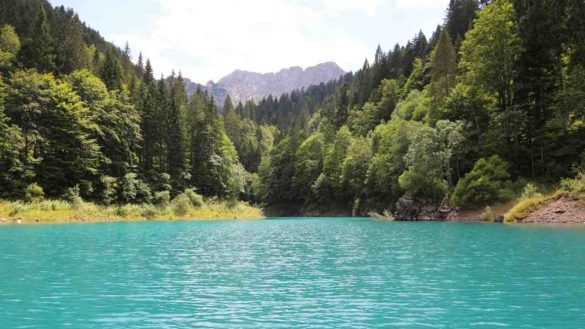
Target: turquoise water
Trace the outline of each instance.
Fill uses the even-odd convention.
[[[389,327],[482,328],[504,327],[517,328],[583,328],[585,324],[585,229],[453,223],[387,223],[364,219],[330,219],[285,219],[245,222],[167,222],[14,226],[0,227],[0,328],[385,328]]]

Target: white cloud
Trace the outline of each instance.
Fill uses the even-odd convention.
[[[164,13],[155,20],[150,36],[146,37],[135,34],[117,34],[114,41],[118,44],[128,41],[133,49],[139,50],[152,60],[156,73],[169,74],[172,69],[182,69],[183,75],[202,83],[209,79],[218,79],[236,69],[241,69],[262,72],[269,72],[293,65],[307,66],[326,61],[335,61],[345,69],[353,69],[356,62],[360,62],[364,56],[372,51],[370,46],[350,37],[339,34],[329,35],[324,31],[328,28],[323,11],[287,0],[217,0],[204,2],[183,0],[158,0]],[[325,5],[335,9],[335,14],[341,11],[360,8],[367,12],[380,0],[364,0],[365,5],[358,5],[357,1],[341,0],[337,5],[331,0],[322,0]]]
[[[135,34],[117,34],[114,40],[118,45],[128,41],[133,49],[139,50],[152,60],[156,73],[169,74],[172,69],[182,70],[183,75],[199,82],[204,82],[208,79],[218,79],[236,69],[240,69],[261,72],[270,72],[294,65],[307,66],[326,61],[335,61],[346,70],[354,69],[356,62],[360,62],[364,56],[372,51],[370,46],[348,36],[326,35],[323,32],[327,27],[323,11],[316,11],[311,7],[286,0],[216,0],[207,2],[176,0],[158,0],[164,13],[154,21],[152,32],[148,37]],[[358,5],[358,1],[341,0],[336,6],[331,0],[323,0],[325,5],[335,9],[335,13],[345,10],[358,9],[369,10],[370,6]],[[365,0],[372,5],[380,0]]]
[[[384,2],[383,0],[321,0],[324,6],[328,13],[337,15],[345,11],[354,10],[362,11],[369,15],[373,15],[375,12]]]
[[[203,1],[181,0],[156,0],[160,8],[160,14],[151,19],[149,30],[113,35],[113,41],[122,46],[127,40],[135,52],[141,51],[152,61],[156,74],[170,74],[171,70],[181,70],[184,76],[203,83],[210,79],[216,80],[236,69],[264,72],[272,72],[287,67],[299,65],[305,67],[327,61],[334,61],[347,70],[354,70],[360,67],[365,57],[373,54],[377,42],[403,42],[401,35],[408,33],[408,37],[420,28],[403,28],[405,23],[400,22],[401,31],[377,29],[367,33],[358,28],[368,24],[367,20],[377,20],[392,16],[395,22],[411,16],[418,17],[422,9],[433,12],[435,8],[445,8],[447,0],[245,0],[223,0]]]
[[[434,8],[442,8],[440,9],[446,8],[446,0],[394,0],[394,4],[396,8],[401,9],[413,9]]]

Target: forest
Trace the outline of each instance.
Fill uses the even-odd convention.
[[[361,69],[335,81],[254,102],[232,104],[228,97],[220,114],[211,96],[199,90],[187,96],[181,72],[165,77],[154,77],[152,63],[140,53],[135,59],[128,44],[123,50],[104,40],[99,33],[85,25],[73,10],[54,6],[44,0],[0,0],[0,199],[31,201],[39,197],[70,200],[78,198],[98,204],[161,204],[186,194],[226,200],[242,200],[288,214],[344,214],[361,215],[395,209],[400,200],[408,197],[427,204],[479,208],[512,200],[529,190],[547,191],[564,179],[577,176],[585,164],[585,3],[581,0],[451,0],[444,21],[429,38],[421,32],[408,42],[385,51],[379,46],[372,61],[366,60]]]

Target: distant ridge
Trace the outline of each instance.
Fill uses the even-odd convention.
[[[259,100],[270,95],[277,97],[283,94],[298,89],[304,88],[337,79],[347,73],[334,62],[326,62],[304,69],[298,66],[283,69],[275,73],[259,73],[240,70],[236,70],[230,74],[222,78],[216,83],[210,81],[204,86],[185,79],[186,88],[188,93],[193,93],[199,87],[213,95],[219,105],[223,104],[228,94],[232,99],[233,103],[244,102],[248,100]]]

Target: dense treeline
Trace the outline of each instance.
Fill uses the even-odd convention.
[[[141,54],[133,64],[129,47],[120,49],[103,40],[97,32],[85,26],[72,10],[61,7],[53,8],[47,1],[31,0],[1,0],[0,5],[0,68],[2,76],[0,87],[0,198],[27,199],[40,195],[55,198],[79,197],[104,204],[162,202],[190,188],[196,188],[202,195],[233,199],[245,190],[248,175],[238,160],[237,151],[225,131],[222,118],[217,112],[213,99],[199,90],[187,98],[181,74],[173,74],[168,78],[155,79],[150,61],[144,61]],[[259,127],[264,134],[258,138],[266,142],[265,149],[270,148],[271,128]]]
[[[578,0],[553,1],[499,0],[490,1],[451,0],[444,23],[428,40],[422,32],[404,46],[397,45],[387,53],[378,48],[373,63],[367,63],[347,81],[339,83],[335,91],[324,99],[310,119],[311,124],[305,130],[293,130],[283,136],[259,166],[261,182],[258,193],[266,203],[273,205],[293,204],[305,211],[353,210],[354,214],[392,208],[403,195],[435,204],[448,203],[466,207],[478,207],[510,199],[529,181],[554,185],[560,178],[574,175],[573,169],[585,163],[585,57],[585,2]]]
[[[151,63],[140,55],[134,62],[129,47],[118,49],[82,23],[73,11],[38,0],[0,0],[0,198],[25,199],[44,194],[53,198],[70,198],[72,194],[103,204],[162,202],[192,188],[205,196],[233,199],[237,197],[299,212],[350,212],[360,214],[392,208],[404,196],[435,204],[447,203],[467,207],[478,207],[510,199],[528,183],[553,184],[585,164],[585,3],[580,0],[493,0],[451,0],[444,23],[428,38],[421,32],[405,45],[397,45],[386,53],[379,46],[371,63],[366,60],[361,69],[340,79],[277,97],[269,97],[257,103],[233,104],[228,97],[221,117],[211,97],[200,90],[187,97],[181,73],[155,79]]]

